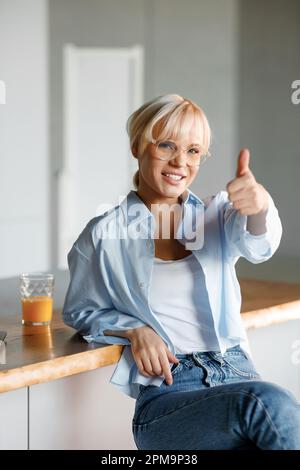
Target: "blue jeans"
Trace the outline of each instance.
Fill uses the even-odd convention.
[[[160,386],[148,385],[140,385],[140,392],[137,398],[132,423],[132,431],[137,449],[144,450],[261,450],[300,450],[300,405],[291,392],[273,383],[264,381],[256,370],[249,356],[239,345],[226,350],[223,360],[220,353],[215,351],[203,352],[194,352],[190,354],[175,354],[181,362],[172,365],[171,372],[174,380],[171,386],[164,380]]]

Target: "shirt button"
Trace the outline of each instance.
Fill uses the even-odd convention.
[[[139,282],[139,287],[144,288],[145,287],[145,283],[141,282],[140,284]]]

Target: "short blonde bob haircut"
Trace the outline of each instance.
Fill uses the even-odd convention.
[[[126,124],[126,128],[130,141],[130,146],[132,153],[143,155],[148,144],[153,139],[162,140],[168,138],[176,140],[188,133],[193,129],[199,135],[199,142],[203,150],[203,154],[201,158],[201,163],[210,155],[209,149],[211,138],[211,130],[207,119],[202,109],[196,103],[177,94],[168,94],[159,96],[144,104],[130,115]],[[137,170],[133,177],[133,183],[136,189],[139,184],[139,170]]]

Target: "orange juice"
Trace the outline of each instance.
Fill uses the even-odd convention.
[[[42,324],[46,325],[50,323],[52,316],[53,298],[46,296],[33,296],[21,299],[22,305],[22,322],[24,325],[37,324]]]

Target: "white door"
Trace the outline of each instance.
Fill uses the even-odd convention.
[[[126,119],[143,102],[143,49],[140,45],[129,48],[78,48],[72,45],[66,45],[64,52],[64,160],[59,176],[59,224],[58,228],[59,264],[58,268],[67,269],[67,254],[73,243],[90,219],[103,212],[121,201],[132,187],[132,177],[138,162],[131,156],[128,136],[126,130]]]

